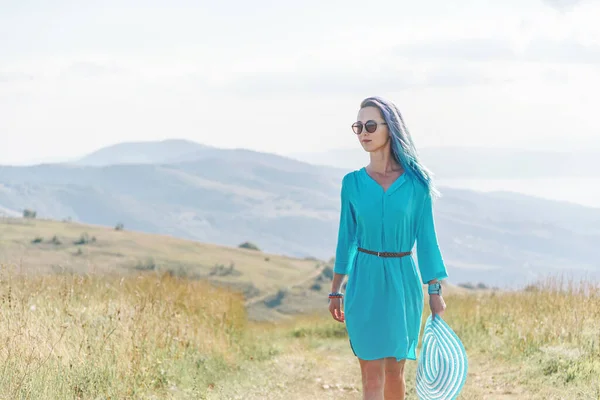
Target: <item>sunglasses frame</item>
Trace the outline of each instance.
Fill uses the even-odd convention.
[[[367,133],[374,133],[380,125],[387,125],[387,123],[385,122],[378,122],[374,120],[367,120],[364,124],[360,121],[354,122],[352,125],[352,129],[355,134],[358,135],[362,134],[364,129]],[[374,123],[374,130],[370,130],[366,127],[369,123],[372,127]],[[355,130],[355,126],[358,125],[357,129],[358,131],[357,133]]]

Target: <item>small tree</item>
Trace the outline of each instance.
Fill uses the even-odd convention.
[[[94,236],[90,238],[86,231],[85,233],[81,234],[79,239],[75,241],[74,242],[75,245],[85,245],[90,243],[94,243],[96,240],[95,236]]]
[[[242,248],[248,249],[260,251],[259,247],[256,245],[250,242],[244,242],[237,247]]]
[[[124,227],[123,223],[120,223],[120,222],[115,226],[115,230],[117,231],[121,231],[125,228]]]
[[[26,208],[23,212],[23,218],[28,218],[32,219],[36,218],[36,214],[37,215],[35,210],[27,209]]]
[[[332,280],[334,275],[334,271],[332,267],[331,266],[328,266],[324,267],[321,275],[326,278],[330,280]]]

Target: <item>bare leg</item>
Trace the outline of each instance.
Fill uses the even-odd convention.
[[[405,359],[398,361],[393,357],[385,359],[385,377],[384,400],[405,400],[405,384],[404,373]]]
[[[371,360],[365,360],[359,359],[359,361],[361,368],[363,391],[363,400],[384,400],[385,363],[385,359]]]

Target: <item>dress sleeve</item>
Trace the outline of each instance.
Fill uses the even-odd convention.
[[[423,284],[435,279],[440,280],[447,278],[448,276],[444,261],[439,246],[436,231],[433,213],[433,206],[430,193],[427,190],[423,202],[418,225],[416,238],[417,242],[417,252],[418,264]]]
[[[349,199],[346,178],[342,181],[341,196],[341,207],[337,243],[334,267],[334,272],[340,274],[347,274],[351,261],[354,249],[356,229],[356,218]]]

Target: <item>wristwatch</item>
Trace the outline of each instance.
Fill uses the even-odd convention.
[[[437,283],[429,284],[428,289],[428,294],[434,294],[441,295],[442,293],[442,287],[440,282],[435,282]]]

